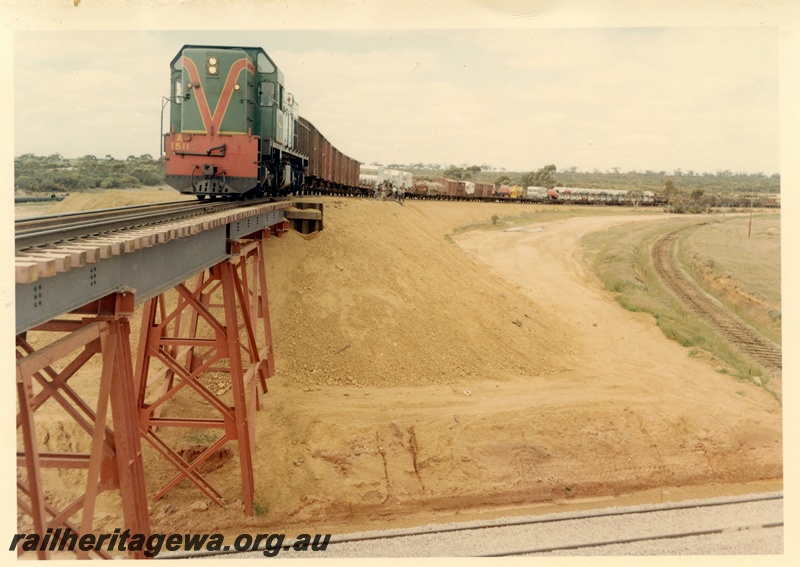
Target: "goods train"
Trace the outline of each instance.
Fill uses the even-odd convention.
[[[415,183],[412,189],[406,191],[406,197],[410,198],[448,200],[495,201],[522,202],[623,205],[633,204],[634,196],[623,190],[592,189],[563,187],[548,188],[531,186],[526,188],[502,185],[498,188],[492,183],[472,181],[459,181],[443,178],[432,181],[419,180]],[[643,191],[635,198],[639,205],[653,205],[657,206],[666,204],[666,199],[649,191]]]
[[[434,182],[414,182],[411,173],[362,164],[338,151],[311,122],[300,116],[298,102],[285,90],[284,75],[262,48],[185,45],[170,62],[171,84],[169,131],[162,135],[166,182],[181,193],[192,194],[199,198],[250,198],[309,193],[371,196],[381,189],[415,198],[459,200],[503,200],[523,202],[561,202],[619,204],[630,202],[625,191],[610,191],[570,188],[509,187],[480,182],[440,179]],[[659,198],[645,191],[641,204],[660,204]]]
[[[171,62],[171,84],[169,132],[163,135],[166,182],[180,192],[197,195],[198,199],[223,197],[250,198],[308,192],[367,194],[370,189],[359,184],[360,163],[339,151],[310,122],[299,115],[297,101],[285,90],[283,74],[262,48],[185,45]]]

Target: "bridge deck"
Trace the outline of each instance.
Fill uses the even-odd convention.
[[[234,209],[146,227],[119,230],[110,234],[84,238],[38,248],[34,251],[18,252],[15,258],[16,300],[16,335],[36,326],[115,292],[134,291],[138,305],[228,257],[231,241],[276,225],[299,214],[293,202],[279,202]],[[314,211],[315,218],[321,218],[321,211]]]

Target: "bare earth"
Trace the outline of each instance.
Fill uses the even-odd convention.
[[[324,232],[309,240],[294,232],[269,240],[267,264],[277,371],[257,419],[255,466],[257,512],[252,520],[241,515],[238,461],[235,456],[206,476],[232,504],[226,509],[191,510],[204,496],[185,482],[151,507],[154,531],[349,531],[579,506],[592,506],[780,489],[782,476],[781,404],[757,385],[717,373],[708,362],[688,356],[687,349],[665,339],[649,315],[631,313],[619,307],[579,259],[578,248],[581,234],[628,222],[659,222],[660,216],[639,216],[623,210],[615,217],[586,217],[527,226],[530,232],[475,231],[444,239],[458,225],[538,209],[534,206],[407,201],[405,208],[390,202],[326,198]],[[148,487],[168,475],[168,467],[147,451]],[[121,517],[110,498],[101,525],[120,526]]]

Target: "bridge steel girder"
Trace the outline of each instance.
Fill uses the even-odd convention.
[[[95,263],[89,263],[30,282],[16,284],[16,335],[33,327],[118,291],[135,290],[137,306],[146,300],[167,290],[228,257],[228,243],[246,235],[278,225],[283,225],[285,211],[274,204],[255,214],[205,229],[200,221],[189,219],[178,223],[187,235],[162,242],[142,244],[141,239],[131,235],[125,243],[125,230],[114,239],[130,245],[132,241],[135,249],[119,251],[111,257]],[[103,240],[103,236],[79,241],[77,246],[90,246],[94,240]]]

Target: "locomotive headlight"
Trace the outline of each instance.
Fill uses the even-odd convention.
[[[216,66],[212,65],[208,67],[208,70],[209,74],[214,75],[218,74],[218,70]]]
[[[211,66],[217,65],[217,58],[215,57],[210,57],[208,61],[209,65],[213,65]]]
[[[240,86],[239,84],[235,84],[234,86],[234,90],[239,91],[241,87]]]

